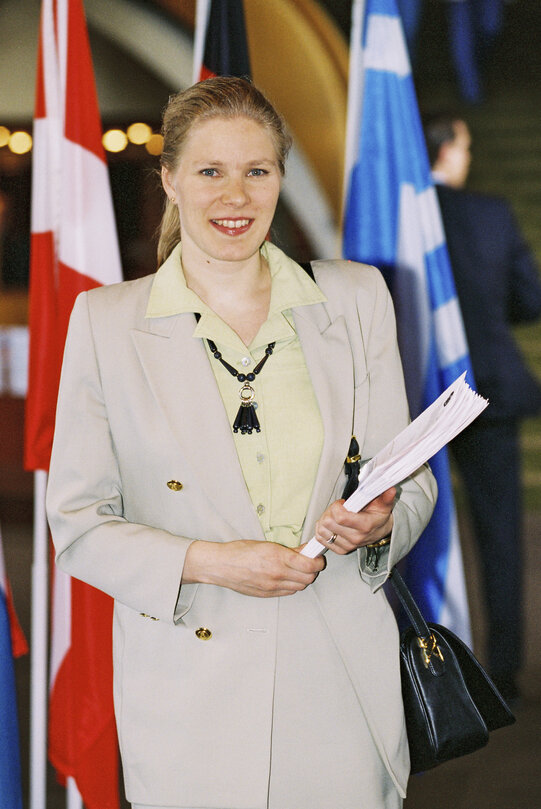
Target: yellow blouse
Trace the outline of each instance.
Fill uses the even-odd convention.
[[[319,410],[294,324],[291,308],[323,302],[327,299],[309,276],[277,247],[267,242],[260,249],[270,268],[272,283],[268,317],[249,346],[186,285],[181,265],[181,244],[174,249],[179,261],[159,270],[154,281],[145,317],[163,317],[185,312],[198,312],[201,316],[192,336],[196,339],[205,338],[205,346],[231,426],[240,406],[239,392],[241,385],[211,353],[206,339],[213,340],[224,359],[241,373],[249,373],[264,355],[268,342],[277,342],[274,351],[251,386],[255,389],[256,410],[262,432],[249,435],[232,434],[247,487],[267,540],[294,547],[298,545],[316,474],[323,442],[323,430]]]

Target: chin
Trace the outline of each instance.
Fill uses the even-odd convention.
[[[255,241],[251,238],[249,245],[245,242],[236,244],[229,241],[228,243],[220,242],[211,253],[215,259],[230,261],[244,261],[250,258],[259,251],[261,244],[263,244],[265,237]],[[228,237],[234,239],[239,237]]]

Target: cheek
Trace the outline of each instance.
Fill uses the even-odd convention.
[[[210,203],[208,198],[208,194],[204,194],[198,189],[188,187],[183,189],[182,194],[178,197],[179,203],[179,212],[181,220],[195,220],[203,216]]]
[[[274,213],[278,200],[280,188],[279,189],[279,185],[277,188],[269,188],[264,191],[261,196],[260,201],[261,208],[265,208]]]

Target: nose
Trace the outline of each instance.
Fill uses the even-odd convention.
[[[223,190],[222,201],[226,204],[237,207],[244,205],[249,199],[248,192],[244,177],[239,177],[237,178],[230,178],[227,184]]]

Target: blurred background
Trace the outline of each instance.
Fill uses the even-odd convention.
[[[155,271],[155,231],[161,215],[162,198],[157,176],[161,111],[170,93],[190,84],[195,0],[84,0],[104,131],[125,278],[135,278]],[[7,566],[21,623],[29,638],[32,498],[32,475],[21,468],[26,367],[32,125],[40,0],[0,0],[0,516]],[[300,164],[292,171],[308,171],[318,192],[308,215],[293,191],[283,197],[275,222],[274,240],[299,261],[338,255],[347,89],[350,0],[244,0],[254,79],[285,115],[298,147]],[[541,5],[538,0],[515,0],[504,4],[504,21],[489,59],[481,65],[482,89],[477,97],[467,97],[453,67],[444,0],[427,0],[421,7],[413,60],[415,82],[421,110],[448,107],[466,119],[473,134],[473,163],[468,187],[507,196],[528,241],[541,264]],[[406,809],[423,809],[434,804],[455,809],[537,809],[541,806],[540,745],[541,709],[541,657],[537,617],[541,602],[541,550],[537,539],[541,525],[541,418],[525,421],[523,433],[527,547],[527,653],[517,725],[495,735],[487,750],[413,779]],[[476,653],[483,660],[484,632],[475,560],[458,480],[456,486]],[[24,777],[27,773],[29,657],[16,660]],[[531,366],[541,378],[541,325],[520,329],[516,333]],[[64,806],[64,792],[50,777],[49,807]]]

